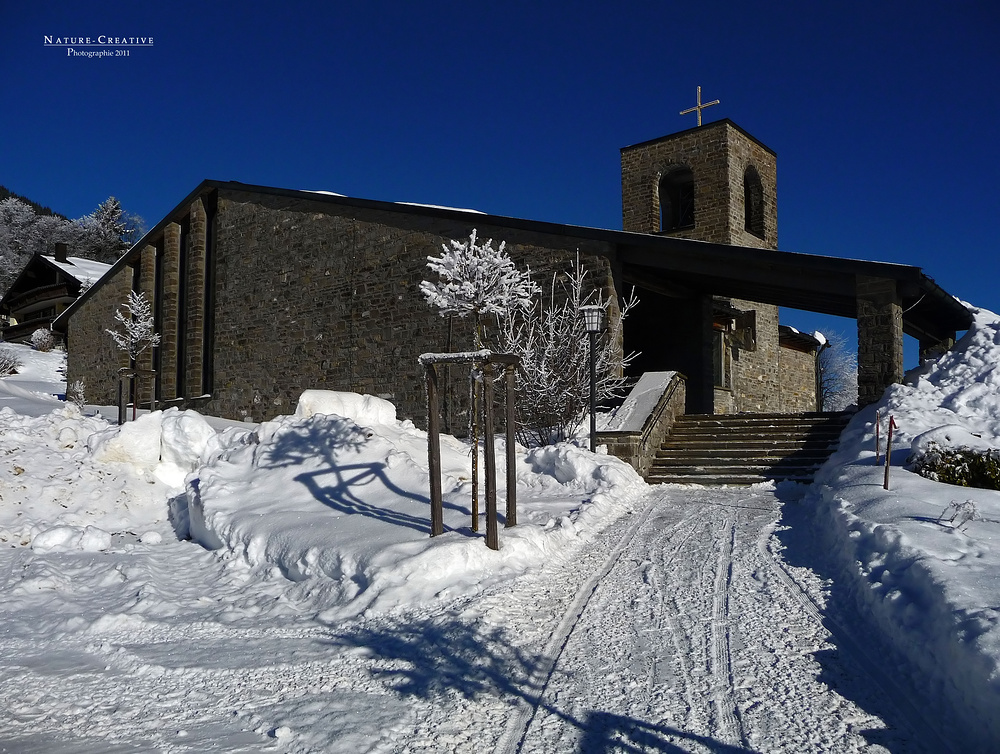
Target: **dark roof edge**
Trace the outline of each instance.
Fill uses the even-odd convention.
[[[811,334],[800,331],[788,325],[778,324],[779,342],[784,340],[790,344],[794,344],[815,350],[822,345],[821,341]]]
[[[508,217],[441,207],[404,204],[379,200],[361,199],[294,189],[286,189],[236,182],[205,179],[113,264],[111,268],[53,322],[53,328],[63,332],[71,315],[124,267],[170,223],[186,210],[195,199],[214,190],[263,194],[356,208],[421,215],[462,221],[473,225],[480,223],[544,234],[606,243],[617,246],[648,246],[688,253],[704,251],[725,257],[743,254],[776,254],[778,261],[819,265],[845,272],[914,281],[929,280],[936,289],[936,284],[924,275],[921,268],[903,264],[849,259],[794,252],[735,246],[680,238]],[[953,299],[948,293],[940,291],[941,296]]]
[[[766,145],[739,125],[727,118],[663,136],[641,142],[620,148],[621,152],[662,142],[686,135],[695,131],[713,128],[717,128],[724,125],[728,125],[738,131],[750,140],[771,154],[777,156],[775,151]]]
[[[929,295],[933,298],[941,302],[944,307],[953,308],[956,312],[960,309],[965,312],[966,330],[973,325],[975,318],[972,312],[967,305],[954,296],[948,293],[929,276],[921,270],[920,281],[921,289],[925,291],[925,295]]]
[[[78,283],[82,282],[73,276],[65,270],[53,263],[53,258],[48,256],[42,252],[35,252],[25,265],[0,299],[0,306],[3,306],[9,293],[15,288],[28,273],[31,266],[36,260],[40,260],[57,273],[72,278]]]
[[[114,277],[121,269],[129,264],[132,257],[148,244],[147,240],[155,237],[164,229],[181,210],[189,206],[193,200],[221,182],[209,180],[204,180],[180,202],[162,218],[159,223],[149,230],[124,253],[110,268],[54,320],[51,326],[53,330],[65,333],[68,321],[77,308],[84,303],[102,287],[106,281]]]

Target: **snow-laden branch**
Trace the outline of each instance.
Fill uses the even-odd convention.
[[[148,348],[157,346],[160,342],[160,336],[153,331],[154,321],[150,304],[146,299],[144,293],[131,291],[128,298],[115,313],[115,320],[121,326],[121,330],[107,329],[117,348],[128,353],[130,360],[136,360],[140,354]]]

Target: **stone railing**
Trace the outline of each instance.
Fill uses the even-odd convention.
[[[677,417],[684,414],[686,387],[684,376],[676,372],[646,372],[640,379],[617,412],[597,434],[597,443],[607,446],[607,452],[629,463],[641,475],[645,477],[651,466],[654,457]]]

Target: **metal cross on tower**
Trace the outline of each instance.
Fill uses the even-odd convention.
[[[701,101],[701,87],[697,86],[697,106],[681,111],[679,115],[685,115],[697,111],[698,126],[702,126],[702,109],[721,103],[718,99],[708,103],[703,104]]]

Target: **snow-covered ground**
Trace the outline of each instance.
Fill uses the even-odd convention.
[[[0,382],[0,752],[447,751],[991,751],[1000,741],[998,532],[1000,493],[957,488],[918,477],[902,468],[913,441],[1000,443],[1000,399],[992,367],[1000,362],[1000,321],[979,311],[976,325],[955,350],[856,416],[815,485],[726,490],[647,486],[619,461],[567,445],[517,452],[518,526],[501,530],[501,550],[491,552],[471,526],[468,448],[444,437],[445,535],[429,538],[425,435],[379,399],[342,394],[309,393],[296,414],[259,425],[208,423],[194,412],[154,412],[120,429],[46,395],[65,392],[58,358],[25,350],[23,374]],[[875,463],[874,410],[897,422],[889,492]],[[959,528],[937,520],[948,503],[973,500],[979,517]]]

